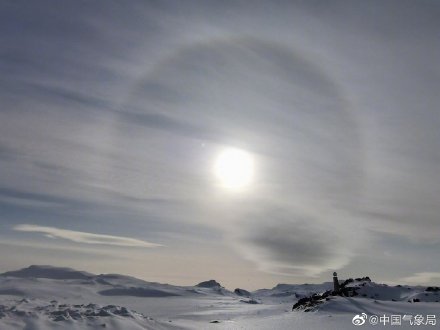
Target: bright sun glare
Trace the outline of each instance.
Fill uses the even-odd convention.
[[[222,151],[216,159],[214,171],[216,176],[223,187],[231,189],[240,189],[250,184],[252,180],[254,172],[254,163],[251,155],[243,150],[229,148]]]

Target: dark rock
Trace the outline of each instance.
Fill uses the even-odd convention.
[[[297,301],[298,302],[294,304],[292,308],[292,311],[295,310],[304,305],[310,301],[310,298],[309,297],[305,297],[300,299]]]
[[[342,288],[343,288],[348,284],[354,282],[353,278],[348,278],[350,279],[346,279],[340,286]]]
[[[62,321],[66,321],[67,319],[66,317],[62,315],[60,315],[56,316],[53,320],[53,321],[58,322]]]
[[[209,288],[222,288],[222,286],[217,281],[213,280],[207,280],[209,281],[200,282],[200,283],[196,285],[196,287]]]
[[[103,309],[102,308],[99,312],[95,313],[95,317],[96,316],[106,317],[111,316],[111,313]]]
[[[13,312],[16,316],[23,317],[27,315],[27,312],[22,310],[14,310]]]
[[[243,289],[237,288],[234,291],[234,293],[240,296],[250,297],[249,296],[251,295],[249,291]]]
[[[438,287],[433,287],[429,286],[431,287],[427,287],[425,291],[431,292],[435,292],[440,291],[440,288]]]

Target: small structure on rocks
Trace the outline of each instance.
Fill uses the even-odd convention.
[[[338,276],[337,278],[337,274],[335,271],[333,274],[333,283],[334,287],[333,291],[336,292],[338,292],[340,288],[339,283]]]
[[[313,310],[314,307],[328,300],[332,299],[333,296],[339,296],[350,297],[357,296],[359,287],[347,286],[351,283],[355,281],[352,277],[340,283],[339,282],[336,271],[333,274],[333,290],[328,290],[321,294],[315,293],[308,297],[301,298],[293,305],[292,310],[303,310],[306,312]],[[368,276],[360,278],[356,278],[356,281],[366,281],[370,282],[371,280]]]

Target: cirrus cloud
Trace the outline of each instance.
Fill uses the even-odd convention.
[[[427,284],[435,282],[433,281],[438,282],[440,279],[440,272],[420,272],[413,274],[413,275],[402,278],[401,277],[401,281],[406,283],[413,284]]]
[[[128,247],[137,247],[152,248],[162,246],[162,245],[141,240],[127,237],[108,235],[90,233],[63,229],[52,227],[24,224],[13,226],[13,230],[27,232],[41,233],[48,237],[64,239],[72,241],[77,243],[110,245]]]

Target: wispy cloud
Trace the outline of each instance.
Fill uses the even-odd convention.
[[[439,283],[440,279],[440,272],[419,272],[412,275],[413,276],[404,277],[400,279],[400,282],[412,284],[429,284],[435,282]]]
[[[17,231],[41,233],[52,238],[59,238],[68,240],[79,243],[92,244],[98,244],[119,246],[132,247],[141,247],[150,248],[162,246],[162,245],[127,237],[97,234],[63,229],[53,227],[49,227],[25,224],[13,226],[13,229]]]
[[[0,196],[0,203],[11,204],[16,205],[22,207],[29,207],[48,208],[59,207],[63,205],[58,203],[52,202],[40,201],[36,200],[21,198],[12,197]]]

